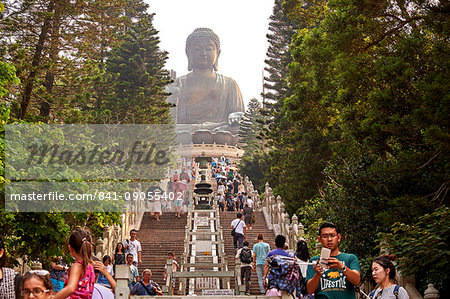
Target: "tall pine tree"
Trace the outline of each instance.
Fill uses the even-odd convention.
[[[289,46],[294,35],[298,27],[294,22],[289,19],[283,8],[283,0],[275,0],[273,11],[270,19],[267,37],[269,44],[265,60],[266,66],[264,69],[268,75],[264,77],[263,108],[262,112],[268,125],[264,137],[270,139],[278,136],[276,129],[279,123],[279,114],[285,98],[289,97],[292,93],[287,84],[288,66],[292,61],[292,57],[289,51]]]
[[[170,123],[170,117],[169,112],[170,104],[166,103],[167,94],[163,89],[171,81],[168,71],[164,69],[167,53],[159,48],[159,41],[158,32],[153,26],[153,14],[147,13],[148,5],[140,0],[129,1],[125,15],[129,22],[123,33],[123,42],[112,50],[111,56],[108,58],[106,66],[113,82],[112,92],[103,99],[100,110],[106,110],[110,113],[103,115],[105,122],[120,123]]]
[[[239,134],[240,138],[240,142],[244,144],[245,154],[251,155],[255,151],[261,148],[261,140],[262,139],[258,138],[262,128],[262,120],[260,111],[261,107],[261,103],[255,98],[250,100],[248,105],[247,110],[244,115],[243,119],[240,124]]]

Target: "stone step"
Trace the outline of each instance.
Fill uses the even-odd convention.
[[[160,285],[164,284],[163,278],[164,268],[168,252],[173,251],[179,264],[184,250],[185,229],[187,218],[186,214],[181,217],[181,219],[176,218],[174,213],[163,213],[160,218],[160,221],[155,220],[148,212],[143,217],[141,228],[138,234],[138,238],[141,242],[143,250],[142,254],[143,264],[139,266],[139,274],[146,268],[151,269],[153,274],[152,278]],[[233,238],[230,234],[230,222],[236,218],[236,212],[220,212],[220,222],[224,230],[225,251],[228,257],[228,271],[234,271],[235,258],[235,253],[232,242]],[[246,235],[251,247],[257,242],[256,238],[258,233],[263,233],[267,243],[274,244],[274,238],[273,231],[267,229],[261,212],[255,212],[256,223],[253,225],[253,229],[247,231]],[[259,284],[258,286],[256,271],[252,271],[250,292],[254,295],[259,295]],[[231,287],[234,288],[234,279],[231,279]]]
[[[262,212],[256,211],[254,212],[255,218],[255,224],[252,225],[252,230],[246,230],[246,239],[250,244],[250,249],[257,241],[257,235],[261,232],[264,236],[265,242],[270,244],[274,244],[275,237],[273,231],[267,229],[264,218]],[[230,257],[228,264],[229,268],[234,269],[235,261],[235,252],[233,244],[233,238],[230,234],[231,230],[230,225],[231,223],[236,217],[237,212],[220,212],[221,223],[224,229],[225,253]],[[250,281],[250,293],[253,295],[259,295],[259,286],[257,278],[256,271],[253,269]],[[234,281],[231,281],[232,288],[234,288]],[[271,245],[272,248],[275,245]]]

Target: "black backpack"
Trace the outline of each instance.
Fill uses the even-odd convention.
[[[240,257],[240,261],[245,264],[250,264],[253,260],[252,253],[250,249],[248,248],[242,248],[241,250]]]

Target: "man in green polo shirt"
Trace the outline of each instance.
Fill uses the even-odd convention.
[[[340,252],[338,246],[341,239],[341,235],[336,225],[330,222],[325,222],[320,226],[318,239],[322,246],[331,250],[330,256],[327,260],[327,266],[325,270],[320,264],[312,266],[308,266],[306,281],[307,281],[307,291],[311,294],[315,293],[315,299],[355,299],[356,297],[354,286],[359,286],[361,279],[360,266],[357,257],[354,255]],[[319,256],[311,258],[311,262],[317,261]]]

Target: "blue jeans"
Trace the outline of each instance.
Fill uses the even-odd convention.
[[[243,245],[244,235],[239,233],[235,233],[234,237],[233,238],[234,249],[236,250],[242,248]],[[238,246],[237,244],[238,242]]]
[[[265,294],[265,290],[263,282],[263,278],[264,270],[265,265],[263,264],[259,264],[261,265],[256,265],[256,271],[258,279],[258,282],[260,289],[261,294]]]

